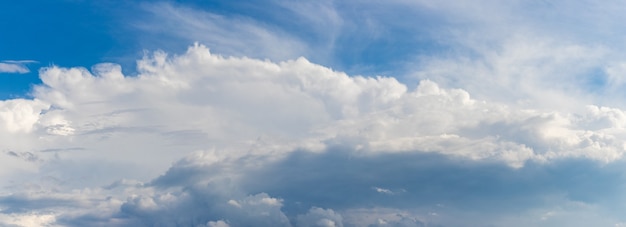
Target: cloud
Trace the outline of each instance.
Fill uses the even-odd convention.
[[[2,211],[7,215],[25,215],[17,211],[28,209],[32,218],[41,218],[65,226],[149,226],[153,225],[174,226],[180,225],[205,226],[215,225],[244,226],[252,224],[263,226],[426,226],[431,225],[454,226],[471,224],[526,226],[549,226],[559,223],[601,223],[609,224],[623,222],[618,211],[623,209],[623,198],[620,194],[624,187],[622,162],[604,165],[585,160],[563,160],[551,165],[535,164],[516,169],[500,164],[485,162],[473,162],[425,153],[382,155],[375,157],[358,157],[354,150],[333,149],[320,153],[297,150],[284,159],[266,163],[261,166],[245,162],[259,155],[250,155],[237,159],[215,161],[210,151],[203,156],[199,153],[189,156],[188,161],[175,163],[171,169],[188,168],[185,174],[169,171],[151,183],[143,183],[129,180],[117,182],[105,188],[93,188],[69,193],[32,190],[16,195],[1,197],[0,204],[12,208]],[[370,185],[384,185],[389,188],[403,188],[402,192],[391,196],[371,190]],[[168,176],[182,178],[178,181],[158,181]],[[238,168],[227,168],[234,165]]]
[[[0,73],[15,73],[24,74],[30,72],[30,70],[24,65],[28,63],[32,63],[35,61],[1,61],[0,64]]]
[[[318,150],[334,144],[356,147],[365,153],[419,151],[433,152],[479,160],[486,159],[500,160],[519,168],[528,160],[543,161],[565,157],[584,157],[607,162],[621,158],[623,151],[622,135],[618,130],[624,127],[623,111],[617,108],[583,105],[574,113],[551,110],[510,107],[506,104],[473,99],[465,90],[443,88],[433,81],[423,80],[412,90],[392,77],[352,77],[309,62],[303,58],[277,63],[244,58],[226,58],[212,54],[203,45],[196,45],[180,56],[167,57],[165,53],[160,52],[139,62],[140,75],[126,78],[115,65],[97,65],[93,74],[85,69],[52,67],[43,70],[41,78],[45,85],[34,87],[35,100],[17,100],[5,101],[5,128],[9,133],[33,131],[54,143],[61,142],[55,147],[81,147],[85,149],[99,149],[92,144],[117,141],[129,147],[118,150],[128,160],[137,160],[143,156],[130,147],[146,149],[144,141],[157,140],[161,143],[153,143],[155,152],[164,151],[163,146],[192,150],[210,146],[220,149],[246,149],[252,146],[257,150],[272,151],[278,154],[298,148]],[[169,153],[161,162],[161,168],[166,167],[173,158],[182,156]],[[132,142],[125,135],[140,135],[143,139]],[[80,138],[84,143],[69,142],[68,138]],[[16,111],[18,107],[29,115]]]
[[[508,89],[491,88],[502,98],[522,99],[536,83],[549,87],[565,77],[574,77],[585,88],[592,87],[603,78],[610,65],[619,65],[624,59],[621,42],[620,24],[615,22],[623,18],[623,7],[615,3],[552,1],[512,1],[502,2],[487,0],[469,3],[459,3],[455,1],[409,1],[399,0],[387,1],[383,4],[377,1],[318,1],[314,3],[277,0],[266,0],[261,3],[175,3],[161,2],[132,5],[131,16],[122,24],[135,38],[135,45],[147,49],[162,49],[175,52],[181,51],[191,42],[200,41],[217,53],[233,56],[243,56],[280,61],[304,56],[311,61],[354,74],[379,75],[393,75],[401,79],[418,74],[420,79],[426,78],[422,71],[437,72],[438,67],[423,71],[425,65],[447,62],[443,69],[453,69],[463,65],[471,66],[461,75],[459,70],[433,80],[442,85],[463,88],[482,100],[484,87],[473,88],[478,81],[489,82],[484,86],[498,83]],[[493,78],[499,71],[513,75]],[[470,83],[467,87],[462,83],[450,84],[457,80]],[[543,90],[543,95],[561,95]],[[524,86],[516,86],[513,82],[522,82]],[[555,61],[548,64],[538,64],[544,61]],[[280,10],[281,14],[267,13]],[[521,77],[530,79],[517,81]],[[416,27],[414,21],[420,21]],[[596,97],[595,101],[603,101]]]
[[[44,214],[32,214],[28,215],[28,214],[24,215],[8,214],[10,215],[4,214],[0,214],[0,222],[5,226],[11,227],[32,226],[47,226],[52,225],[55,221],[54,215]]]
[[[218,224],[220,220],[227,220],[223,224],[228,223],[228,225],[239,226],[257,225],[264,226],[290,226],[288,219],[279,209],[282,205],[280,200],[270,197],[266,194],[260,194],[226,200],[226,198],[233,198],[228,195],[215,195],[207,188],[199,188],[195,189],[189,188],[180,194],[162,194],[151,197],[145,196],[141,196],[130,198],[121,207],[121,211],[122,215],[127,217],[127,222],[129,226],[135,223],[140,223],[146,225],[160,225],[169,226],[184,225],[193,226],[215,222],[214,224]],[[211,221],[216,218],[219,221]]]
[[[297,226],[308,227],[312,226],[321,227],[339,227],[343,226],[343,223],[341,215],[337,214],[331,209],[325,209],[314,207],[309,210],[308,214],[302,215],[297,216]]]
[[[405,66],[407,74],[419,79],[429,79],[445,87],[460,87],[472,94],[473,98],[505,102],[512,105],[530,106],[539,108],[575,109],[583,102],[624,108],[623,102],[605,97],[624,97],[622,84],[616,73],[624,59],[623,46],[614,40],[620,40],[619,26],[612,21],[619,20],[624,9],[619,6],[588,1],[573,3],[565,1],[518,1],[496,2],[486,0],[479,3],[459,3],[451,1],[439,1],[435,3],[424,1],[394,1],[394,5],[402,5],[414,12],[429,12],[434,21],[441,23],[428,30],[426,37],[431,38],[430,45],[442,45],[432,51],[415,51]],[[406,29],[407,34],[420,34],[416,30]]]
[[[184,54],[170,55],[159,50],[138,61],[138,76],[125,76],[117,64],[99,64],[90,69],[52,66],[41,70],[42,84],[34,87],[31,99],[6,100],[0,103],[0,133],[4,154],[12,159],[2,159],[4,182],[9,191],[0,198],[3,214],[35,219],[53,215],[54,219],[44,219],[61,225],[78,226],[197,225],[218,225],[241,226],[255,224],[268,226],[315,225],[327,226],[374,225],[461,225],[450,220],[469,220],[473,223],[494,223],[521,213],[528,217],[538,217],[562,205],[564,217],[577,212],[593,212],[611,221],[622,221],[609,210],[595,207],[621,207],[607,197],[620,201],[619,164],[623,155],[626,118],[623,109],[584,103],[573,109],[511,105],[507,102],[473,98],[470,92],[425,79],[412,87],[391,77],[350,76],[301,58],[279,62],[242,57],[226,57],[212,53],[204,45],[194,44]],[[500,215],[502,219],[468,213],[469,208]],[[591,186],[580,182],[596,182]]]
[[[390,195],[394,193],[391,190],[383,188],[376,187],[372,188],[377,192],[379,193],[386,194],[390,194]]]
[[[13,100],[0,101],[0,120],[4,125],[3,129],[9,132],[29,132],[33,129],[33,125],[39,120],[40,113],[45,109],[49,107],[48,105],[38,100],[13,99]]]
[[[155,46],[147,46],[143,48],[167,48],[173,43],[189,43],[199,41],[206,44],[212,49],[220,53],[233,56],[244,56],[277,60],[284,60],[296,58],[309,51],[307,45],[288,32],[277,26],[272,26],[252,19],[244,15],[225,15],[201,10],[180,4],[173,4],[162,2],[155,4],[143,4],[139,10],[145,16],[133,23],[134,29],[138,29],[149,35],[139,36],[142,43],[155,44]],[[173,42],[162,42],[167,39]]]
[[[623,7],[615,3],[548,1],[410,1],[348,1],[228,3],[210,9],[179,3],[146,3],[130,11],[136,15],[128,26],[142,47],[167,51],[146,52],[133,75],[124,74],[118,64],[102,63],[89,68],[52,66],[39,70],[42,84],[34,86],[29,99],[0,100],[0,207],[0,225],[121,226],[563,226],[618,225],[626,222],[619,211],[624,209],[624,162],[626,117],[623,85],[624,60],[621,27]],[[0,72],[28,73],[27,61],[2,61]],[[173,55],[193,41],[201,41],[181,53]]]

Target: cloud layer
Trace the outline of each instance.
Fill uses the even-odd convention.
[[[396,1],[371,1],[265,2],[261,5],[224,3],[210,10],[179,3],[133,4],[132,35],[150,48],[172,49],[200,40],[182,53],[161,51],[146,52],[134,73],[123,73],[120,64],[102,63],[89,68],[50,66],[39,70],[42,83],[32,88],[29,98],[0,100],[0,225],[13,226],[624,226],[624,164],[626,115],[623,101],[625,58],[619,28],[624,9],[611,3],[548,1],[481,1],[463,4],[456,1]],[[8,61],[0,62],[0,72],[27,73],[26,62]],[[283,13],[268,16],[266,7]],[[363,72],[390,76],[360,76]]]
[[[626,117],[621,109],[588,105],[579,112],[525,108],[487,100],[475,100],[463,89],[445,88],[430,80],[422,80],[417,87],[411,88],[391,77],[350,76],[310,62],[303,58],[276,63],[265,60],[214,55],[204,46],[197,44],[181,55],[168,56],[165,52],[156,52],[139,61],[139,75],[125,76],[116,64],[98,64],[91,69],[51,67],[41,70],[42,85],[34,87],[32,99],[5,100],[0,103],[1,136],[5,156],[3,160],[4,194],[0,200],[4,223],[44,223],[73,226],[87,225],[244,226],[252,224],[271,226],[415,226],[435,224],[457,225],[459,218],[469,218],[474,223],[508,223],[505,219],[522,211],[530,224],[548,224],[540,220],[566,219],[589,209],[618,221],[609,210],[597,208],[598,204],[619,205],[603,199],[606,194],[618,196],[623,184],[607,182],[624,177],[616,169],[624,152],[623,133]],[[606,185],[589,186],[582,181],[607,179]],[[470,215],[469,209],[498,213],[494,215]]]

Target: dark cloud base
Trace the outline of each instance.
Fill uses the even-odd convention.
[[[356,156],[342,148],[334,148],[323,154],[316,154],[308,152],[295,152],[287,158],[273,166],[251,174],[244,181],[242,188],[252,189],[250,193],[264,192],[285,200],[284,212],[290,216],[304,212],[311,207],[324,207],[339,210],[363,207],[389,207],[401,209],[425,208],[434,210],[453,209],[476,213],[478,219],[487,220],[498,215],[508,215],[534,208],[550,206],[552,196],[563,197],[567,200],[592,204],[597,204],[624,207],[606,198],[618,198],[624,186],[623,162],[604,164],[583,159],[564,159],[547,164],[529,162],[523,168],[515,169],[501,163],[450,158],[439,154],[419,152],[390,154],[367,156]],[[388,189],[387,193],[377,192],[376,188]]]
[[[280,161],[246,170],[238,181],[224,176],[225,166],[221,165],[199,166],[177,163],[165,174],[152,181],[150,185],[177,196],[179,202],[159,204],[159,209],[143,209],[140,205],[140,197],[127,201],[116,216],[127,223],[151,226],[157,224],[165,226],[184,224],[204,224],[210,221],[225,220],[232,226],[244,226],[253,223],[257,226],[288,225],[299,226],[298,218],[314,208],[330,209],[339,213],[357,209],[389,209],[415,212],[420,218],[413,219],[411,226],[417,226],[426,223],[425,217],[432,213],[445,218],[427,222],[430,226],[438,224],[449,226],[476,224],[493,225],[498,218],[510,216],[522,216],[534,209],[546,209],[563,206],[564,201],[600,206],[603,214],[615,217],[621,215],[615,211],[622,209],[620,192],[624,189],[623,162],[605,164],[584,159],[564,159],[547,163],[527,163],[524,167],[516,169],[497,161],[477,161],[424,152],[389,153],[374,155],[361,155],[351,149],[343,147],[333,147],[322,153],[295,151]],[[281,201],[281,205],[262,205],[261,201],[275,198]],[[239,210],[230,205],[233,201],[239,201]],[[265,212],[269,216],[259,216],[257,212]],[[72,220],[66,220],[68,225],[74,226]],[[359,224],[344,223],[345,227]],[[470,222],[454,222],[462,219]],[[87,217],[77,219],[84,222]]]

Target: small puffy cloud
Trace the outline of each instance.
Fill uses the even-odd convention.
[[[216,225],[247,226],[251,225],[266,226],[291,226],[290,222],[281,210],[282,204],[281,199],[273,198],[264,193],[240,197],[236,194],[223,194],[219,191],[214,191],[211,187],[220,186],[212,184],[207,186],[196,186],[179,191],[164,193],[159,192],[151,196],[140,195],[131,197],[121,206],[121,215],[127,217],[125,221],[129,226],[135,223],[145,223],[149,225],[162,225],[166,226],[187,225],[194,226],[208,223],[209,226]],[[223,220],[216,222],[211,220]]]
[[[343,221],[341,215],[336,213],[331,209],[324,209],[316,207],[312,207],[307,214],[297,216],[297,225],[295,226],[302,227],[343,227]]]
[[[384,194],[392,195],[395,193],[392,190],[378,187],[373,187],[374,190],[379,193]]]
[[[226,222],[222,220],[218,220],[220,221],[211,221],[207,223],[207,227],[229,227],[230,225]]]

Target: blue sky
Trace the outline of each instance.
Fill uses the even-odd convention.
[[[2,26],[11,31],[12,35],[4,36],[0,47],[2,51],[1,59],[36,61],[25,65],[30,69],[29,74],[2,76],[2,98],[24,97],[33,83],[39,83],[37,69],[52,65],[68,67],[78,66],[87,68],[101,62],[113,62],[123,65],[125,73],[134,74],[134,62],[146,50],[184,51],[189,44],[206,38],[211,31],[196,30],[187,34],[166,31],[167,25],[161,29],[142,24],[161,19],[174,26],[178,23],[175,18],[159,18],[150,8],[151,3],[143,1],[130,1],[123,3],[80,1],[65,1],[53,2],[25,1],[18,3],[3,3]],[[324,22],[302,17],[295,12],[291,12],[279,2],[267,1],[263,2],[199,1],[167,2],[175,7],[200,8],[204,12],[235,20],[242,20],[266,27],[270,30],[280,30],[281,35],[291,36],[310,48],[321,47],[321,51],[300,51],[281,55],[256,51],[249,47],[234,49],[220,46],[221,42],[203,43],[212,49],[221,50],[228,55],[248,55],[252,57],[282,60],[304,56],[315,62],[319,62],[336,69],[352,73],[372,75],[397,72],[408,56],[440,52],[447,47],[429,35],[429,27],[437,26],[440,18],[430,17],[429,12],[420,15],[400,7],[382,10],[348,4],[336,3],[336,8],[347,8],[351,17],[373,16],[384,20],[376,23],[385,23],[384,31],[372,31],[368,28],[359,28],[363,22],[357,21],[348,25],[350,32],[323,33]],[[404,17],[429,22],[425,23],[400,22]],[[326,3],[311,3],[322,5]]]
[[[0,2],[0,144],[0,225],[10,226],[626,226],[624,211],[626,182],[623,156],[626,151],[626,78],[626,48],[622,23],[626,10],[624,2],[566,1],[553,0],[507,1],[480,0],[463,2],[443,0],[337,1],[95,1],[91,0]]]
[[[8,35],[3,35],[0,48],[3,60],[25,60],[36,61],[25,65],[31,72],[20,75],[12,74],[2,74],[2,97],[7,98],[13,96],[21,97],[27,93],[31,84],[40,83],[38,76],[38,68],[52,65],[79,66],[87,67],[100,62],[111,56],[111,52],[117,49],[125,49],[114,35],[113,30],[117,25],[113,24],[115,18],[107,8],[101,8],[96,4],[87,2],[71,1],[48,2],[44,1],[25,1],[21,2],[2,2],[2,27],[6,29]]]

